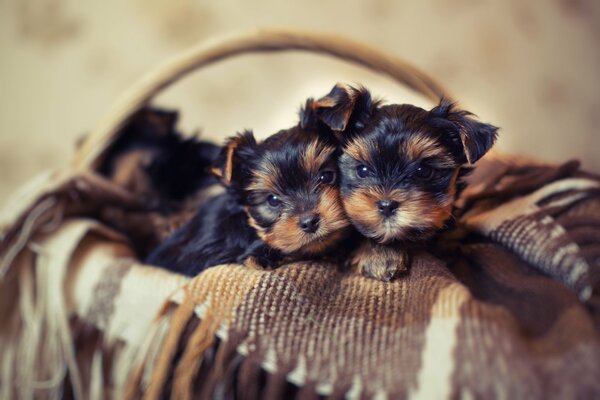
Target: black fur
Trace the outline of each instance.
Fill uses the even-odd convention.
[[[429,111],[409,104],[382,105],[381,100],[374,100],[367,89],[336,85],[329,94],[315,103],[323,105],[312,110],[325,125],[332,123],[336,126],[347,126],[338,136],[342,145],[342,154],[339,159],[340,177],[340,186],[342,197],[348,197],[359,187],[378,187],[388,190],[397,189],[405,191],[416,189],[430,194],[435,198],[444,196],[450,184],[453,172],[459,167],[459,177],[456,194],[465,186],[462,180],[472,169],[467,163],[473,163],[483,156],[495,142],[498,128],[490,124],[479,122],[472,118],[473,114],[456,108],[455,104],[445,99],[441,99],[440,104]],[[438,161],[434,159],[411,160],[399,151],[401,143],[413,135],[417,134],[429,137],[440,144],[453,159],[452,163]],[[345,154],[343,149],[358,135],[362,139],[367,139],[367,151],[371,156],[371,162],[368,166],[371,172],[366,178],[359,178],[354,170],[362,163]],[[424,166],[432,170],[432,174],[425,179],[418,175],[418,170]]]
[[[100,168],[100,173],[109,177],[116,173],[114,169],[118,158],[137,150],[146,152],[150,161],[141,167],[152,183],[152,196],[164,204],[181,201],[186,197],[205,187],[217,183],[216,179],[208,173],[208,168],[219,153],[220,147],[212,143],[201,141],[193,137],[186,138],[176,130],[178,116],[176,112],[155,108],[144,108],[136,113],[122,130],[117,141],[111,145]]]
[[[388,280],[407,267],[406,249],[421,246],[452,224],[452,208],[455,197],[464,186],[462,179],[471,169],[468,165],[474,163],[488,151],[496,140],[497,130],[495,126],[476,121],[469,112],[458,110],[454,104],[444,99],[430,111],[408,104],[382,105],[381,101],[373,99],[369,91],[364,88],[336,85],[328,95],[314,102],[313,112],[320,121],[336,131],[342,150],[339,160],[341,196],[349,218],[356,229],[370,240],[369,253],[357,252],[350,256],[349,263],[370,276]],[[396,251],[389,252],[391,245]]]
[[[368,152],[371,156],[371,162],[367,165],[371,171],[366,178],[361,178],[354,172],[356,168],[365,162],[355,160],[346,153],[341,156],[339,165],[341,173],[340,187],[343,196],[348,196],[359,187],[379,187],[389,190],[397,189],[405,191],[417,189],[431,193],[435,196],[442,196],[448,188],[454,169],[460,165],[458,161],[452,164],[438,163],[435,159],[429,160],[410,160],[406,154],[400,154],[399,150],[403,142],[412,135],[425,132],[429,136],[446,145],[447,152],[460,159],[460,152],[446,129],[432,129],[427,124],[427,112],[411,105],[391,105],[380,107],[374,111],[370,120],[363,130],[354,130],[354,134],[369,139]],[[433,176],[427,180],[418,176],[418,169],[424,166],[434,169]]]
[[[257,235],[254,229],[247,224],[247,217],[239,198],[231,190],[223,194],[215,196],[202,206],[190,221],[165,241],[146,258],[145,264],[161,266],[173,271],[189,276],[193,276],[211,266],[229,263],[243,263],[248,257],[255,257],[258,263],[266,267],[274,267],[281,259],[282,253],[267,246]]]
[[[478,160],[492,147],[496,140],[498,128],[490,124],[480,122],[472,118],[475,115],[467,111],[456,109],[456,105],[447,99],[441,99],[440,104],[429,112],[428,123],[429,126],[439,129],[451,138],[452,146],[460,149],[464,157],[459,157],[459,160],[463,163],[467,162],[471,165]]]
[[[229,139],[213,163],[215,173],[220,176],[225,187],[225,192],[213,198],[202,206],[191,220],[153,251],[145,261],[149,264],[161,266],[186,275],[193,276],[211,266],[227,263],[243,263],[251,258],[262,267],[277,267],[286,256],[304,257],[302,252],[286,252],[270,246],[261,239],[254,228],[249,223],[249,216],[267,233],[278,221],[278,217],[267,203],[268,193],[256,190],[250,187],[255,172],[263,168],[266,159],[277,169],[275,191],[281,196],[285,209],[297,214],[314,207],[319,195],[318,182],[303,169],[300,160],[307,144],[316,139],[335,146],[336,142],[330,131],[314,129],[318,122],[313,120],[310,124],[311,129],[298,126],[281,131],[258,143],[250,130]],[[327,167],[337,169],[335,153]]]
[[[343,140],[348,138],[348,134],[350,134],[365,127],[372,115],[372,112],[381,104],[381,100],[372,98],[369,91],[363,87],[357,88],[336,85],[328,95],[316,101],[312,98],[307,100],[306,105],[301,111],[301,124],[303,128],[310,126],[332,131],[338,138]]]

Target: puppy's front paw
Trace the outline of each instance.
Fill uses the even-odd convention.
[[[282,265],[282,260],[278,259],[272,259],[264,257],[251,256],[237,262],[247,267],[255,269],[275,269]]]
[[[386,262],[387,263],[367,263],[360,266],[362,272],[365,276],[379,280],[388,282],[395,278],[401,271],[401,268],[395,264]]]
[[[402,273],[407,271],[410,263],[409,253],[403,249],[399,249],[381,245],[375,245],[363,246],[354,254],[352,261],[353,266],[364,275],[382,281],[390,281],[398,276]]]
[[[260,270],[265,268],[256,257],[249,257],[243,260],[238,260],[238,263],[243,265],[248,268]]]

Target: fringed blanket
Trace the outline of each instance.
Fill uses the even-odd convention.
[[[457,228],[442,239],[439,248],[417,253],[408,274],[390,283],[367,279],[324,263],[295,263],[270,272],[231,265],[213,267],[192,280],[137,263],[129,240],[102,225],[95,218],[109,202],[113,208],[130,201],[112,193],[103,204],[88,204],[58,220],[41,208],[48,199],[57,199],[62,207],[47,210],[72,210],[73,196],[61,197],[60,188],[40,199],[19,222],[20,230],[7,229],[0,249],[4,262],[4,277],[0,282],[0,398],[66,397],[89,398],[316,398],[322,396],[336,398],[596,398],[600,396],[600,179],[580,171],[576,162],[553,167],[491,157],[482,162],[458,204]],[[60,186],[80,195],[76,186],[66,183]],[[37,210],[43,221],[30,217]]]

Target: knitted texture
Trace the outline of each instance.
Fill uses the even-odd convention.
[[[127,240],[92,219],[91,205],[61,223],[50,233],[32,229],[26,246],[16,253],[1,284],[0,321],[0,398],[61,397],[65,392],[83,398],[281,398],[325,396],[335,398],[439,398],[460,397],[489,398],[592,398],[600,395],[600,312],[598,308],[600,260],[600,181],[571,163],[556,167],[503,158],[484,159],[458,203],[456,228],[444,234],[437,246],[417,251],[407,274],[389,283],[368,279],[324,262],[302,262],[267,271],[226,264],[209,269],[192,280],[138,263]],[[23,242],[13,230],[11,243]],[[6,243],[2,255],[15,248]]]

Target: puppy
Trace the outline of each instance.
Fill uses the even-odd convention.
[[[168,209],[175,208],[185,199],[202,189],[218,183],[210,174],[198,172],[208,171],[212,162],[219,155],[220,147],[209,142],[199,140],[193,137],[187,138],[176,129],[178,113],[168,110],[146,107],[136,113],[120,133],[116,142],[111,145],[100,167],[100,173],[117,184],[138,196],[147,199],[155,208]]]
[[[178,112],[150,107],[145,107],[137,112],[120,131],[117,139],[105,152],[98,169],[103,177],[130,193],[140,203],[126,208],[122,205],[105,202],[98,212],[98,218],[105,224],[125,234],[130,240],[140,258],[144,257],[192,216],[197,211],[198,205],[211,195],[220,186],[217,178],[210,174],[210,167],[222,148],[218,145],[192,137],[187,137],[177,130]]]
[[[203,205],[189,222],[164,242],[147,257],[146,263],[161,266],[191,276],[195,275],[210,266],[227,263],[242,263],[247,265],[273,268],[288,260],[308,258],[326,253],[337,242],[343,238],[349,224],[342,207],[339,194],[336,139],[326,127],[314,119],[311,107],[301,110],[303,125],[281,131],[258,143],[250,130],[229,139],[215,163],[213,171],[222,181],[226,189],[224,193],[213,198]]]
[[[495,126],[476,121],[471,113],[458,109],[456,105],[444,99],[430,111],[408,104],[383,105],[381,101],[372,99],[368,90],[337,84],[328,95],[311,104],[319,119],[337,132],[342,145],[342,153],[339,159],[341,197],[345,211],[355,228],[366,238],[350,258],[350,264],[369,276],[383,280],[389,280],[408,268],[410,248],[427,242],[448,225],[452,218],[453,202],[462,185],[461,179],[469,169],[468,165],[474,163],[488,151],[496,140],[497,130]]]

